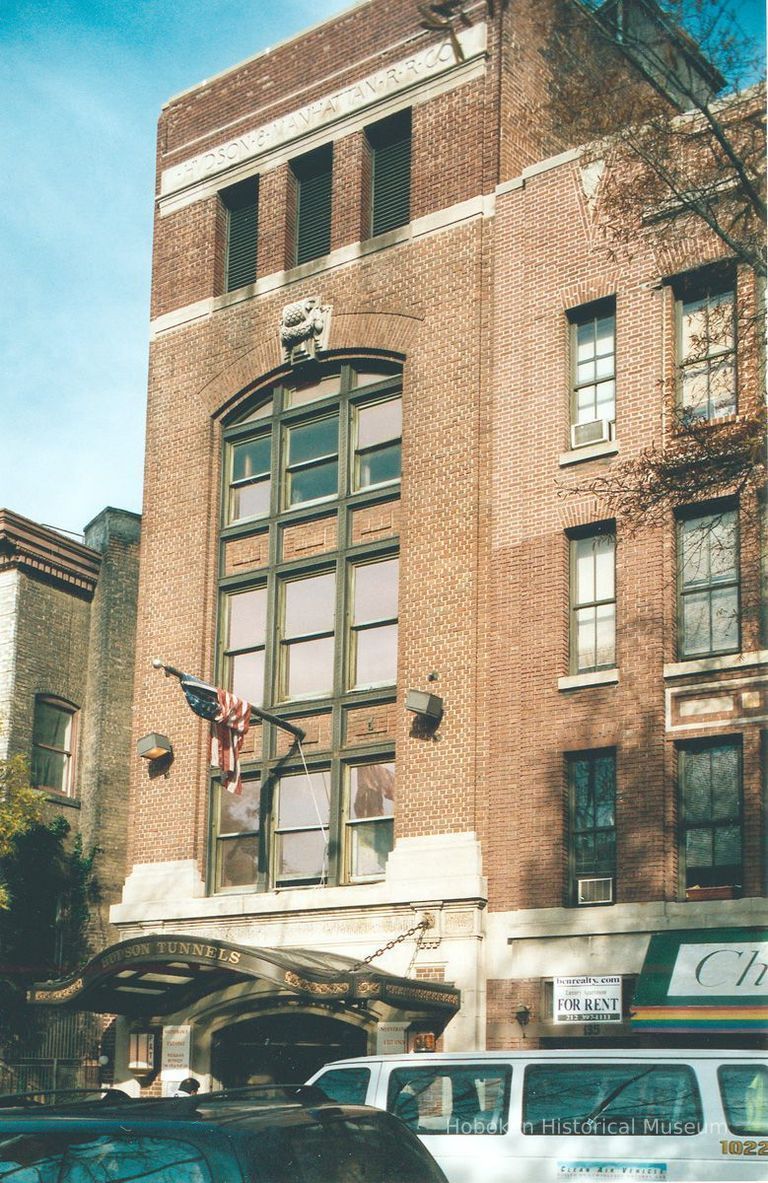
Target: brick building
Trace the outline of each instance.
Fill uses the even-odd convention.
[[[137,655],[135,738],[160,732],[174,748],[163,777],[137,765],[132,787],[129,874],[112,920],[123,940],[74,979],[39,997],[123,1013],[122,1078],[171,1081],[189,1070],[227,1086],[267,1073],[302,1077],[323,1060],[368,1049],[418,1046],[431,1032],[449,1048],[702,1039],[698,1006],[705,1002],[707,1038],[754,1040],[765,878],[764,777],[760,746],[768,688],[759,610],[757,542],[737,503],[685,506],[668,529],[623,538],[593,496],[559,497],[558,483],[605,471],[659,437],[663,382],[683,363],[677,340],[707,310],[750,296],[750,277],[729,264],[715,240],[683,241],[674,259],[643,243],[628,262],[608,258],[594,224],[594,177],[540,111],[549,71],[537,4],[469,5],[453,30],[426,27],[413,0],[371,0],[168,101],[159,128],[145,503]],[[303,743],[270,720],[253,725],[245,741],[243,795],[228,794],[209,768],[207,727],[151,664],[156,657],[245,697],[305,733]],[[739,983],[677,989],[689,959],[713,956],[751,968]],[[643,965],[652,962],[680,972],[667,992]],[[702,416],[738,413],[735,393]],[[733,376],[733,349],[720,348],[717,361]]]
[[[79,833],[85,853],[95,850],[91,882],[99,888],[91,897],[86,946],[94,953],[115,938],[109,922],[109,906],[119,897],[125,873],[127,801],[130,750],[140,518],[131,512],[107,508],[85,527],[83,542],[7,510],[0,510],[0,760],[23,754],[29,761],[31,783],[44,792],[44,810],[48,821],[59,815],[70,824],[70,840]],[[24,1047],[14,1049],[11,1075],[3,1078],[3,1088],[41,1087],[84,1082],[84,1060],[95,1070],[103,1024],[67,1020],[50,1009]],[[62,923],[58,937],[52,922],[50,962],[69,965],[71,951],[59,946],[67,941]],[[55,898],[39,911],[40,922],[53,921]]]

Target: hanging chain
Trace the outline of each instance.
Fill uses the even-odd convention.
[[[370,964],[376,959],[417,933],[432,927],[434,923],[434,917],[428,914],[409,929],[403,932],[380,948],[352,966],[350,972],[355,972]]]

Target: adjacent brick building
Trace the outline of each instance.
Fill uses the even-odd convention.
[[[93,953],[115,938],[109,922],[109,907],[119,896],[125,873],[127,819],[140,517],[127,511],[107,507],[86,526],[82,541],[7,510],[0,511],[0,760],[20,755],[29,761],[30,783],[43,792],[46,820],[62,816],[70,826],[70,844],[79,833],[85,857],[93,855],[86,947]],[[12,1073],[3,1087],[47,1086],[87,1082],[81,1073],[89,1065],[95,1073],[103,1024],[61,1022],[52,1010],[26,1046],[13,1051]],[[50,950],[50,960],[70,964],[72,949]],[[54,899],[47,902],[51,920],[58,902]]]
[[[508,1047],[526,1041],[695,1039],[670,1003],[629,1017],[650,940],[669,933],[673,955],[717,937],[736,959],[758,939],[765,879],[764,774],[759,750],[768,689],[758,613],[756,542],[736,503],[685,507],[669,529],[622,537],[593,496],[559,494],[573,476],[595,475],[662,437],[662,388],[682,362],[675,341],[703,307],[721,309],[750,292],[750,275],[712,267],[723,254],[715,241],[687,241],[674,260],[641,243],[631,261],[610,260],[594,227],[594,175],[542,114],[549,69],[536,4],[466,5],[466,21],[427,29],[413,0],[371,0],[168,101],[159,128],[145,507],[138,624],[135,739],[154,732],[170,738],[174,756],[163,777],[134,769],[128,878],[111,918],[124,940],[59,997],[125,1013],[124,1079],[195,1073],[229,1085],[266,1072],[298,1075],[344,1051],[416,1045],[432,1032],[452,1048]],[[151,663],[156,658],[236,693],[306,733],[302,746],[272,721],[254,724],[245,742],[243,795],[227,794],[209,768],[207,727]],[[722,1021],[722,1006],[754,1002],[753,981],[710,1000],[708,1037],[749,1040]],[[605,1006],[611,1021],[562,1022],[568,1006]],[[701,415],[736,415],[756,392],[735,392]],[[166,1028],[152,1055],[137,1038]],[[733,375],[733,351],[724,345],[717,363]],[[705,569],[710,538],[718,539],[718,559]]]

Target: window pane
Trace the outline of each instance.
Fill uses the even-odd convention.
[[[324,1073],[316,1083],[317,1087],[321,1088],[329,1100],[344,1104],[364,1104],[366,1099],[368,1085],[370,1078],[370,1070],[366,1068],[331,1069]]]
[[[713,865],[713,849],[712,832],[708,829],[689,829],[686,834],[686,863],[689,873],[695,868],[709,867]]]
[[[242,423],[263,419],[272,415],[274,407],[273,398],[269,398],[267,401],[249,410],[244,414],[236,418],[233,422]]]
[[[65,791],[67,787],[67,772],[69,761],[68,755],[42,748],[34,748],[32,758],[32,782],[35,787],[42,787]]]
[[[320,379],[298,384],[285,390],[286,404],[292,406],[303,405],[331,395],[338,392],[340,387],[340,374],[333,374]]]
[[[326,838],[320,829],[311,831],[280,834],[277,839],[277,881],[282,882],[294,880],[315,880],[323,878],[326,871]]]
[[[576,633],[577,667],[579,671],[593,669],[596,664],[596,614],[594,608],[578,609],[575,615]]]
[[[232,477],[233,481],[265,475],[270,471],[271,461],[271,441],[269,436],[263,436],[257,439],[234,445],[232,461]]]
[[[356,642],[356,657],[354,686],[359,687],[371,685],[393,685],[397,679],[397,647],[398,625],[392,624],[360,631],[355,634]]]
[[[711,652],[711,640],[709,611],[710,607],[709,597],[706,591],[686,596],[683,601],[683,651],[686,656],[694,656],[698,654],[705,654]]]
[[[595,540],[590,538],[576,540],[576,599],[579,604],[593,602],[595,598],[595,573],[594,554]]]
[[[576,1066],[565,1063],[526,1067],[525,1074],[522,1127],[524,1135],[548,1135],[560,1137],[564,1134],[601,1136],[613,1132],[617,1121],[627,1124],[626,1134],[640,1135],[653,1133],[676,1137],[697,1133],[701,1127],[701,1105],[697,1086],[691,1069],[681,1066],[634,1064],[603,1064]]]
[[[332,631],[334,626],[335,594],[335,575],[332,571],[305,579],[285,583],[285,637],[290,638]]]
[[[732,511],[713,516],[710,520],[711,525],[707,533],[707,543],[709,552],[711,580],[731,579],[735,574],[737,567],[736,515]],[[705,519],[703,529],[707,528]]]
[[[297,505],[333,496],[338,492],[338,464],[336,460],[331,460],[320,463],[307,468],[296,471],[289,474],[288,497],[290,506]]]
[[[441,1135],[500,1135],[507,1131],[511,1069],[506,1066],[487,1066],[467,1064],[459,1067],[436,1065],[432,1067],[413,1066],[393,1069],[389,1080],[387,1109],[420,1134]]]
[[[271,486],[271,479],[265,479],[260,481],[239,486],[232,489],[231,494],[230,519],[234,521],[268,516],[270,508]]]
[[[733,816],[739,812],[739,795],[740,765],[738,749],[734,745],[712,748],[710,754],[713,795],[713,808],[715,816],[719,818]]]
[[[719,1084],[728,1126],[736,1134],[761,1136],[768,1135],[768,1068],[759,1064],[745,1064],[733,1066],[723,1066],[718,1069]]]
[[[383,816],[392,816],[394,811],[395,775],[395,762],[382,763],[354,766],[349,769],[350,793],[349,816],[353,819],[371,818]]]
[[[726,827],[718,827],[714,832],[714,839],[713,862],[715,866],[722,867],[741,866],[741,832],[739,826],[728,826]]]
[[[62,749],[69,750],[72,713],[45,701],[39,700],[35,704],[34,727],[34,742]]]
[[[330,795],[329,772],[311,772],[308,777],[304,774],[281,778],[279,786],[278,823],[279,828],[313,827],[327,824],[330,811]]]
[[[358,456],[357,463],[356,489],[362,489],[399,480],[401,473],[401,446],[399,442],[362,453]]]
[[[43,1174],[35,1168],[21,1172],[19,1179],[60,1180],[64,1183],[79,1183],[86,1180],[107,1183],[139,1183],[150,1180],[154,1183],[213,1183],[204,1155],[196,1145],[181,1138],[169,1139],[153,1137],[120,1137],[109,1134],[97,1136],[95,1130],[88,1139],[68,1146],[60,1173]]]
[[[338,448],[338,418],[334,416],[292,428],[288,434],[288,450],[289,464],[293,466],[323,457],[336,455]]]
[[[711,755],[708,750],[683,754],[684,783],[684,807],[686,819],[691,822],[704,820],[711,816]]]
[[[259,840],[257,836],[220,840],[218,844],[219,870],[218,879],[220,888],[239,887],[256,883],[258,876],[258,848]]]
[[[255,705],[259,705],[263,702],[264,694],[264,678],[265,654],[263,649],[236,655],[231,658],[231,691],[238,697]]]
[[[333,687],[334,637],[327,637],[313,640],[292,643],[284,648],[286,691],[289,698],[307,697],[331,692]]]
[[[401,402],[400,398],[360,407],[358,411],[358,448],[363,449],[394,440],[399,439],[402,433],[402,415]]]
[[[379,877],[383,877],[389,852],[393,846],[393,822],[386,820],[359,824],[349,827],[350,847],[350,874],[353,879]]]
[[[241,796],[224,790],[218,789],[218,830],[220,834],[239,833],[246,831],[257,832],[259,828],[260,794],[260,781],[246,778],[243,782],[243,790]]]
[[[228,649],[240,649],[264,644],[266,635],[266,618],[267,596],[266,587],[261,587],[228,597],[229,613],[229,622]]]
[[[354,622],[358,625],[371,622],[396,618],[398,609],[398,594],[399,560],[395,558],[384,562],[356,566],[354,570],[355,590]]]
[[[711,596],[712,616],[712,630],[711,647],[713,652],[738,649],[739,639],[738,598],[736,587],[726,589],[714,589]]]
[[[595,657],[597,666],[609,666],[615,663],[615,608],[614,604],[599,605],[596,611],[596,650]]]

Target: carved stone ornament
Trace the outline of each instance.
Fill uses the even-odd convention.
[[[287,305],[283,309],[279,332],[284,360],[293,365],[315,358],[316,354],[327,347],[330,325],[331,305],[322,305],[317,297],[309,297]]]

